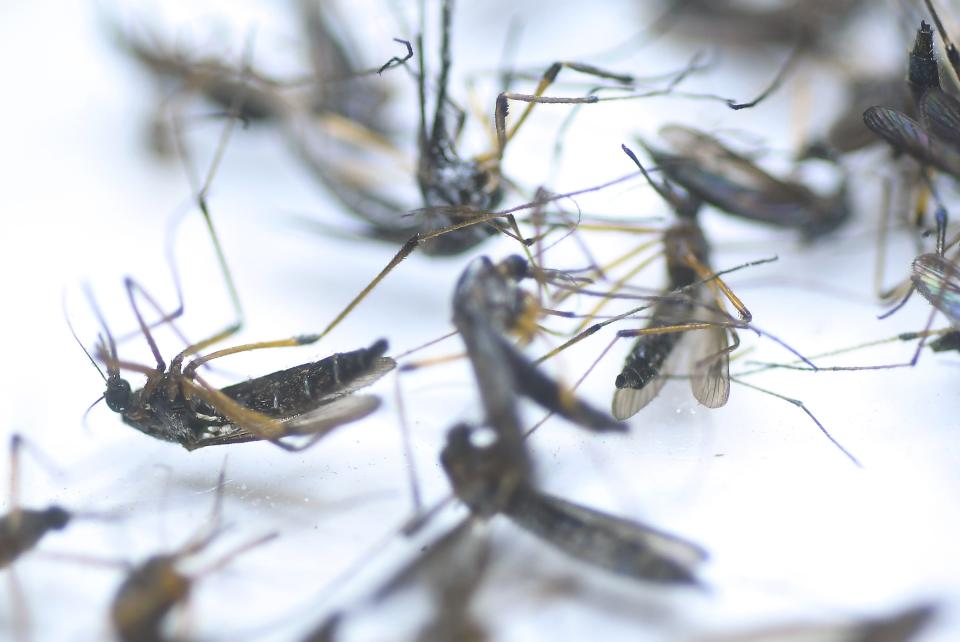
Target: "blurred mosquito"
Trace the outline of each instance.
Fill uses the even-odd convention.
[[[221,469],[212,515],[209,525],[174,552],[154,555],[129,569],[126,577],[117,590],[111,604],[111,621],[117,637],[124,642],[159,642],[181,638],[168,636],[165,624],[169,614],[175,609],[186,604],[194,582],[223,568],[235,558],[251,549],[275,539],[276,533],[266,535],[241,545],[200,570],[187,575],[176,568],[180,563],[203,552],[223,531],[220,524],[224,473]]]
[[[569,417],[570,413],[544,403],[545,395],[534,392],[539,386],[534,370],[506,352],[496,325],[504,322],[492,314],[511,307],[511,298],[503,296],[502,289],[507,283],[488,260],[478,259],[467,270],[458,285],[454,302],[455,320],[467,345],[485,413],[484,428],[462,424],[451,429],[441,456],[441,462],[457,497],[479,518],[488,518],[501,512],[519,525],[575,557],[620,574],[651,581],[690,583],[694,581],[689,565],[705,556],[698,547],[638,524],[610,517],[598,512],[539,492],[533,486],[532,465],[526,447],[517,405],[518,393],[528,396],[545,406]],[[606,418],[606,428],[623,429],[621,425]],[[507,306],[489,306],[491,302],[506,301]]]
[[[539,317],[547,312],[534,295],[519,286],[526,278],[536,278],[542,285],[564,276],[538,266],[532,266],[521,256],[513,255],[496,264],[486,257],[480,257],[468,264],[455,286],[453,298],[453,323],[464,344],[479,388],[490,392],[480,396],[486,416],[500,418],[493,424],[506,430],[500,437],[510,443],[520,443],[525,437],[520,421],[513,411],[514,398],[527,397],[548,411],[593,432],[622,431],[627,427],[575,396],[571,390],[544,372],[510,341],[510,336],[516,337],[520,346],[528,345],[540,331]],[[406,450],[411,473],[411,484],[415,510],[420,511],[419,491],[412,463],[412,454],[408,444]],[[444,359],[404,363],[399,371],[407,372]],[[404,442],[408,442],[406,420],[401,409],[401,426],[404,432]]]
[[[746,3],[735,0],[668,0],[669,9],[676,14],[674,18],[681,33],[688,32],[700,39],[707,38],[738,46],[754,47],[764,44],[780,44],[798,40],[816,51],[822,49],[829,50],[838,32],[855,17],[865,0],[786,0],[764,4]]]
[[[833,623],[784,625],[776,628],[756,631],[744,634],[702,638],[697,638],[697,642],[780,642],[786,640],[846,640],[860,642],[909,642],[927,627],[936,614],[936,606],[929,604],[921,604],[891,614],[864,618],[850,619]]]
[[[498,437],[503,427],[486,428],[461,424],[451,429],[441,456],[441,462],[457,497],[468,507],[475,518],[488,519],[501,513],[518,526],[575,558],[614,573],[642,581],[667,584],[698,584],[693,567],[707,558],[706,552],[696,544],[638,522],[617,517],[538,491],[533,483],[530,469],[522,467],[527,457]]]
[[[484,579],[493,551],[485,530],[472,520],[464,520],[422,549],[419,554],[388,577],[364,603],[334,612],[306,635],[300,642],[332,642],[339,639],[349,621],[365,606],[376,606],[416,586],[425,588],[432,607],[428,620],[419,626],[415,634],[409,638],[418,642],[480,641],[489,639],[486,628],[470,611],[474,596]]]
[[[23,508],[20,504],[20,454],[25,441],[18,433],[11,436],[9,448],[10,465],[8,512],[0,517],[0,568],[7,571],[13,605],[12,631],[17,640],[28,640],[30,627],[25,601],[13,565],[22,556],[34,548],[49,533],[65,529],[75,519],[104,519],[105,515],[94,513],[71,511],[57,505],[52,505],[43,509]]]
[[[357,45],[351,41],[348,28],[335,29],[334,25],[344,26],[344,22],[333,6],[312,0],[297,2],[297,20],[306,43],[306,61],[309,71],[297,77],[278,77],[249,63],[242,70],[217,55],[195,55],[183,47],[167,43],[155,32],[138,33],[133,27],[125,29],[116,24],[108,25],[113,40],[125,52],[150,71],[166,89],[165,104],[191,94],[200,95],[226,110],[239,100],[244,105],[239,116],[245,121],[269,121],[280,125],[294,113],[299,113],[334,129],[340,123],[347,132],[351,123],[356,123],[373,132],[385,133],[384,106],[388,99],[387,86],[372,76],[398,64],[399,58],[377,68],[363,69],[356,58]],[[166,119],[161,114],[158,123]]]

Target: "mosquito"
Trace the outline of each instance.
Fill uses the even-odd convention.
[[[29,620],[26,614],[26,607],[18,579],[15,573],[14,564],[21,557],[32,550],[50,533],[64,530],[76,519],[101,519],[105,516],[94,513],[72,511],[55,504],[42,509],[23,508],[20,504],[20,455],[25,439],[17,433],[10,438],[9,450],[10,480],[9,511],[0,517],[0,569],[7,570],[14,610],[13,627],[18,639],[29,639]]]
[[[277,537],[277,533],[271,533],[241,545],[200,570],[189,574],[179,571],[178,565],[204,551],[222,532],[219,522],[224,484],[224,471],[222,468],[218,482],[210,525],[186,542],[174,552],[154,555],[128,569],[127,575],[116,591],[110,607],[110,618],[117,637],[124,642],[161,642],[174,639],[165,634],[165,623],[170,613],[187,602],[194,582],[223,568],[238,556]]]

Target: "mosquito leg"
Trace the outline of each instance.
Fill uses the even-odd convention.
[[[736,378],[731,377],[731,381],[760,392],[780,399],[789,403],[802,410],[814,423],[823,435],[853,463],[860,468],[864,468],[859,460],[836,440],[807,406],[800,400],[786,396],[764,388],[748,383]]]

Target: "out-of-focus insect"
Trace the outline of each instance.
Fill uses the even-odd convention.
[[[795,624],[747,633],[704,638],[698,638],[696,642],[908,642],[914,639],[929,623],[936,613],[936,608],[929,604],[920,604],[892,614],[823,624]]]
[[[519,395],[529,397],[545,408],[581,426],[596,431],[625,430],[625,426],[581,401],[543,373],[507,340],[509,333],[519,334],[522,341],[529,342],[536,327],[536,319],[540,309],[535,299],[519,286],[520,281],[530,275],[530,265],[521,256],[513,255],[496,265],[486,257],[477,258],[467,266],[456,285],[453,300],[453,321],[467,348],[467,353],[480,388],[492,392],[481,395],[488,418],[492,426],[502,425],[496,419],[504,410],[506,400]],[[518,430],[500,436],[512,441],[520,437],[522,431]]]
[[[648,581],[687,583],[695,582],[690,566],[706,556],[699,547],[634,522],[618,519],[540,492],[534,486],[530,459],[525,446],[516,402],[518,391],[543,404],[543,395],[532,393],[530,384],[523,382],[527,368],[496,346],[499,334],[489,327],[492,315],[511,308],[510,299],[496,293],[507,283],[495,277],[492,263],[481,259],[471,265],[460,280],[455,297],[455,315],[470,320],[458,324],[465,339],[485,412],[484,429],[462,423],[451,429],[440,458],[455,494],[477,518],[489,518],[501,512],[519,525],[577,558],[620,574]],[[506,306],[490,306],[491,302],[504,301]],[[608,427],[621,427],[608,419]]]
[[[0,516],[0,569],[7,571],[10,587],[10,594],[13,600],[12,632],[16,639],[29,640],[29,620],[20,585],[15,573],[14,564],[22,556],[34,548],[44,537],[52,532],[63,530],[75,519],[106,518],[95,513],[71,511],[57,505],[52,505],[42,509],[23,508],[19,503],[20,477],[20,455],[24,439],[17,433],[10,438],[10,489],[8,512]]]
[[[813,240],[831,232],[844,223],[850,216],[845,184],[834,194],[826,197],[818,195],[804,185],[775,178],[760,168],[749,159],[727,148],[710,135],[691,128],[675,125],[668,125],[660,129],[660,134],[673,148],[674,152],[665,152],[644,143],[646,149],[666,178],[683,188],[692,197],[728,213],[747,219],[779,227],[799,230],[807,240]]]
[[[440,459],[456,495],[477,518],[489,518],[501,513],[519,526],[575,558],[620,575],[643,581],[670,584],[698,584],[693,568],[708,556],[702,548],[684,539],[635,521],[619,518],[539,491],[534,486],[529,469],[517,468],[517,462],[525,459],[497,435],[503,430],[460,424],[451,429]]]
[[[416,556],[388,577],[365,602],[333,613],[307,634],[300,642],[332,642],[340,638],[347,624],[366,606],[375,607],[408,590],[421,588],[425,590],[431,607],[429,616],[409,639],[419,642],[482,642],[489,639],[486,628],[470,611],[474,596],[482,582],[494,552],[483,526],[467,518],[421,550]]]
[[[165,622],[169,614],[176,608],[186,603],[194,582],[221,569],[239,555],[276,538],[276,532],[266,535],[241,545],[199,571],[187,574],[176,568],[183,560],[196,556],[207,548],[222,531],[219,525],[225,474],[221,470],[210,526],[174,552],[154,555],[129,569],[127,576],[118,588],[111,604],[111,622],[117,637],[124,642],[161,642],[172,639],[165,632]]]
[[[54,505],[44,509],[26,509],[19,506],[19,461],[23,438],[16,433],[10,440],[10,486],[9,511],[0,518],[0,568],[7,568],[22,555],[35,547],[42,538],[50,532],[64,529],[73,518],[73,514],[62,507]]]
[[[831,123],[822,139],[818,139],[808,145],[799,155],[800,159],[819,158],[835,161],[846,154],[858,151],[877,142],[876,136],[864,125],[863,116],[864,111],[874,105],[884,105],[911,116],[915,111],[915,106],[907,84],[899,74],[886,77],[863,77],[854,79],[849,85],[849,96],[846,102],[847,106]]]
[[[241,102],[240,117],[247,121],[269,121],[280,124],[294,112],[307,114],[317,122],[334,126],[338,123],[357,123],[373,132],[384,133],[383,109],[388,97],[387,86],[371,75],[384,69],[362,69],[354,54],[358,49],[350,40],[349,29],[342,28],[345,22],[333,6],[312,0],[304,0],[296,3],[298,13],[296,21],[306,42],[307,71],[298,76],[276,76],[249,63],[240,68],[215,55],[195,55],[183,47],[164,42],[157,33],[139,33],[133,28],[125,29],[115,24],[109,24],[111,36],[120,47],[155,76],[166,92],[164,103],[182,100],[187,94],[198,94],[226,110]]]

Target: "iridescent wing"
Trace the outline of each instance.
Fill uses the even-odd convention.
[[[896,149],[908,154],[923,163],[937,168],[956,177],[960,177],[960,151],[932,136],[916,121],[902,113],[892,109],[874,106],[864,111],[864,123],[875,133],[880,136]]]
[[[955,327],[960,327],[960,266],[937,254],[929,253],[918,256],[913,262],[911,278],[916,289],[935,307],[946,315]]]
[[[693,567],[707,558],[707,552],[698,545],[677,536],[636,521],[620,518],[531,489],[519,489],[505,512],[514,522],[576,558],[618,574],[646,581],[665,583],[697,584]]]

